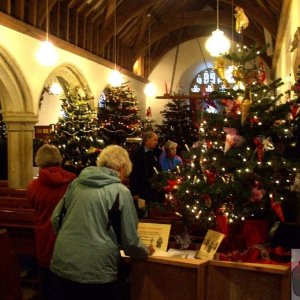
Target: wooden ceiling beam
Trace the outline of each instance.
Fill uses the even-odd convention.
[[[270,17],[270,18],[274,18],[274,14],[272,14],[272,12],[269,7],[265,4],[265,1],[261,0],[256,0],[257,3],[263,13],[264,14]]]
[[[214,17],[216,12],[206,11],[194,11],[192,12],[183,12],[173,15],[172,19],[167,22],[156,25],[154,27],[151,31],[151,44],[154,43],[163,37],[171,32],[183,27],[190,26],[215,25],[216,22]],[[261,46],[265,45],[264,44],[264,39],[263,32],[258,32],[248,27],[245,31],[244,35],[250,38]],[[141,43],[135,45],[133,52],[133,56],[134,60],[145,53],[148,47],[148,41],[144,38]],[[225,11],[220,14],[220,25],[231,29],[232,23],[231,14]]]
[[[0,8],[2,12],[4,12],[9,15],[11,14],[11,9],[12,5],[11,4],[11,0],[2,0],[4,1],[0,1]]]
[[[30,25],[37,26],[37,0],[30,0],[29,9],[30,7],[28,14],[28,21]]]
[[[46,12],[47,14],[46,1],[44,0],[43,1],[39,1],[38,12],[38,27],[41,28],[46,20]],[[59,0],[48,0],[48,6],[49,16],[52,9]]]
[[[153,48],[156,48],[151,51],[151,68],[150,73],[161,60],[162,55],[163,56],[169,51],[178,45],[178,36],[179,32],[175,33],[166,40],[166,43],[157,43],[157,47],[155,44]],[[210,34],[211,30],[213,30],[213,27],[208,27],[204,28],[200,28],[186,29],[182,36],[181,43],[183,43],[190,40],[196,39],[200,37],[204,37]],[[271,58],[265,55],[262,55],[262,57],[265,62],[268,66],[271,66]],[[247,44],[251,44],[251,40],[246,37],[245,38],[245,43]],[[147,68],[148,61],[146,58],[145,60],[145,66],[147,70]],[[185,55],[181,53],[180,52],[180,48],[179,51],[179,60],[181,55]],[[202,55],[199,49],[199,58]],[[237,39],[236,42],[238,42]]]
[[[136,40],[136,44],[140,44],[144,36],[147,36],[148,38],[149,32],[148,33],[149,26],[149,22],[151,22],[151,15],[147,16],[145,14],[142,18],[142,21],[139,27],[138,32],[138,36]]]
[[[63,1],[63,2],[60,3],[60,15],[64,17],[61,17],[60,26],[60,33],[59,37],[68,42],[69,40],[69,34],[70,18],[69,7],[67,3]]]
[[[126,23],[130,21],[130,19],[138,15],[142,11],[159,1],[160,0],[137,0],[139,1],[124,0],[118,8],[117,11],[117,32],[126,25]],[[101,44],[102,50],[105,46],[113,36],[114,32],[113,32],[112,28],[114,28],[114,19],[112,14],[107,20],[99,33],[102,45]]]
[[[20,1],[16,1],[14,7],[15,13],[17,18],[23,21],[24,21],[25,7],[25,1],[23,0],[18,0]]]
[[[74,6],[83,0],[69,0],[68,5],[71,10],[73,7]]]

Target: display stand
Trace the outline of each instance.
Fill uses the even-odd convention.
[[[207,265],[207,261],[203,260],[165,257],[150,257],[145,261],[133,261],[131,268],[131,300],[204,300],[205,282],[205,266]]]
[[[208,267],[206,275],[206,299],[213,300],[230,300],[251,300],[255,299],[272,300],[286,300],[291,299],[291,291],[290,266],[280,265],[249,263],[230,262],[214,261],[210,261]]]

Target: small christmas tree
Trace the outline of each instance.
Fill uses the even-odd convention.
[[[238,53],[227,56],[226,59],[234,63],[236,69],[233,73],[236,83],[232,86],[227,85],[226,89],[210,93],[207,100],[216,102],[220,112],[214,114],[203,111],[200,126],[200,138],[196,145],[188,153],[189,163],[181,167],[175,172],[160,173],[154,184],[159,187],[163,187],[167,195],[168,202],[185,218],[198,219],[209,221],[215,220],[221,228],[220,217],[230,222],[247,218],[279,219],[281,221],[294,219],[293,199],[295,195],[293,190],[294,180],[300,164],[299,153],[300,149],[299,136],[300,125],[299,110],[299,99],[294,99],[289,102],[281,103],[281,95],[276,95],[276,90],[282,83],[279,78],[267,86],[265,82],[265,75],[262,65],[256,65],[256,58],[259,52],[256,48],[249,49],[245,47],[238,49]],[[244,89],[237,89],[243,85]]]
[[[198,130],[192,120],[192,115],[193,113],[190,106],[186,101],[179,99],[171,99],[173,100],[165,105],[165,109],[161,112],[164,118],[162,124],[163,125],[157,125],[159,131],[159,135],[164,141],[171,140],[177,143],[178,145],[177,150],[179,154],[187,146],[191,146],[198,138]]]
[[[118,87],[110,87],[106,88],[100,100],[98,112],[99,126],[106,144],[118,144],[123,145],[126,139],[140,136],[141,134],[141,122],[137,113],[138,111],[138,100],[133,90],[125,83]]]
[[[62,99],[61,98],[62,104],[61,116],[58,123],[54,125],[52,125],[53,129],[49,142],[57,146],[61,151],[63,158],[63,167],[72,171],[78,173],[85,167],[91,165],[95,165],[95,161],[104,144],[98,128],[98,122],[96,116],[96,112],[91,108],[91,104],[94,98],[88,96],[85,92],[75,89],[75,91],[67,90],[66,98]]]

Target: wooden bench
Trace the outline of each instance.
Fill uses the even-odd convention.
[[[18,254],[25,255],[35,256],[34,227],[33,218],[34,214],[34,210],[31,202],[27,198],[27,189],[14,189],[10,188],[0,185],[0,227],[6,229],[10,237],[13,247],[17,252]]]
[[[5,229],[0,229],[0,300],[30,300],[37,299],[38,291],[27,288],[22,289],[21,284],[21,277],[20,268],[15,251],[11,244],[9,236]]]
[[[32,203],[27,197],[27,190],[25,189],[14,189],[0,186],[0,208],[4,207],[5,208],[32,208]]]

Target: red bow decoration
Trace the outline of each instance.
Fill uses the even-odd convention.
[[[254,116],[255,117],[251,117],[249,120],[250,123],[253,127],[253,125],[257,125],[260,121],[260,119],[258,117]]]
[[[207,178],[207,180],[210,185],[214,184],[216,180],[216,176],[215,172],[209,170],[205,170],[204,172]]]
[[[234,118],[237,117],[238,113],[240,110],[240,102],[241,101],[237,100],[224,99],[220,102],[225,105],[225,108],[226,114],[232,114],[232,115]]]
[[[170,192],[177,188],[179,183],[180,183],[180,179],[175,179],[173,180],[167,180],[168,185],[165,188],[164,186],[164,191],[168,193],[169,192]]]
[[[290,107],[291,111],[290,113],[291,115],[291,119],[294,120],[295,120],[295,119],[298,114],[300,109],[298,105],[296,104],[295,104]]]

